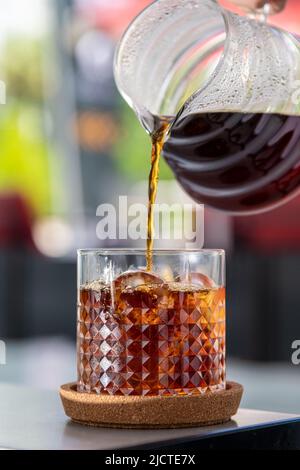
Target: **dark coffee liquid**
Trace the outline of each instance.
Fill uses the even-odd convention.
[[[98,281],[81,286],[79,293],[78,316],[78,340],[77,344],[78,362],[78,391],[101,394],[142,395],[194,395],[225,389],[225,287],[202,287],[196,284],[180,282],[165,283],[153,274],[142,272],[127,273],[114,280],[113,285],[106,285]],[[194,273],[193,282],[197,282],[198,273]],[[134,285],[136,281],[142,283],[144,279],[144,284]]]
[[[226,211],[243,213],[261,210],[277,204],[300,188],[300,117],[274,114],[208,113],[191,115],[177,120],[171,129],[170,136],[163,149],[164,156],[184,189],[196,201]]]

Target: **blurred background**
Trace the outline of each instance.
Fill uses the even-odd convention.
[[[76,267],[76,248],[81,247],[97,247],[102,245],[96,237],[96,207],[102,203],[116,203],[119,194],[145,201],[149,164],[150,142],[133,113],[120,98],[113,81],[113,56],[116,42],[130,21],[150,1],[137,0],[2,0],[2,14],[0,18],[0,78],[6,85],[6,104],[0,104],[1,156],[0,161],[0,336],[7,344],[7,365],[0,365],[0,382],[20,383],[46,388],[57,388],[59,384],[75,379]],[[300,255],[300,196],[281,208],[267,214],[246,218],[232,217],[207,209],[205,219],[205,246],[227,249],[228,335],[229,377],[245,384],[244,406],[285,411],[300,412],[300,369],[291,364],[291,343],[300,337],[300,319],[298,302]],[[300,35],[300,1],[288,0],[288,8],[271,21]],[[178,187],[167,165],[161,162],[160,199],[170,202],[178,200]]]

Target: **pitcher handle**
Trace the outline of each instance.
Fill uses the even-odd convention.
[[[230,2],[242,8],[247,14],[250,18],[255,19],[259,21],[266,22],[269,16],[280,12],[283,10],[286,4],[287,0],[230,0]]]

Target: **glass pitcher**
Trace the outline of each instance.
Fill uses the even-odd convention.
[[[292,34],[254,19],[239,16],[220,7],[215,0],[158,0],[147,8],[134,20],[125,33],[117,49],[115,59],[115,77],[118,88],[125,99],[134,110],[147,132],[153,133],[158,122],[167,119],[170,123],[168,137],[163,149],[163,154],[181,185],[195,201],[236,214],[256,213],[279,205],[296,195],[300,187],[300,44]]]

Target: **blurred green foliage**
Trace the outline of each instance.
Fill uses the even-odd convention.
[[[36,213],[46,213],[49,209],[50,190],[49,186],[48,161],[48,149],[41,128],[41,110],[37,107],[31,104],[19,102],[16,102],[5,105],[5,113],[1,113],[0,122],[1,144],[1,161],[0,184],[1,189],[15,190],[21,193],[27,200],[34,209]]]
[[[1,157],[0,190],[4,189],[18,191],[26,198],[37,214],[48,212],[50,207],[50,190],[48,157],[49,159],[49,150],[43,126],[43,64],[42,60],[43,48],[43,41],[36,40],[26,37],[8,37],[2,49],[0,62],[1,76],[5,79],[7,96],[6,105],[0,106]]]
[[[114,151],[116,158],[118,167],[121,173],[127,177],[129,181],[134,181],[147,180],[149,176],[151,153],[151,141],[149,136],[142,127],[134,113],[125,102],[122,101],[120,107],[120,135],[116,143]],[[173,179],[173,174],[163,158],[161,158],[160,165],[160,179],[165,180]]]
[[[44,41],[25,37],[8,37],[1,54],[2,58],[0,61],[2,71],[4,72],[8,96],[21,100],[40,102],[43,98],[43,67]]]

